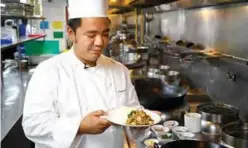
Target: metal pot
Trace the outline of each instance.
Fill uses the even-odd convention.
[[[170,66],[166,65],[160,65],[160,70],[164,71],[168,71],[170,68]]]
[[[214,135],[220,135],[221,133],[221,127],[226,124],[230,122],[237,121],[239,120],[239,110],[235,107],[230,105],[217,103],[205,103],[207,104],[202,104],[197,106],[197,112],[201,114],[202,116],[201,127],[202,125],[202,132],[207,134]]]
[[[248,123],[236,122],[232,122],[226,125],[222,128],[222,138],[221,138],[224,143],[233,147],[238,148],[247,148],[248,146]]]
[[[171,71],[173,70],[169,71],[165,74],[160,76],[161,79],[167,84],[175,84],[176,82],[176,84],[180,83],[179,80],[180,82],[179,73],[178,71]]]
[[[148,67],[148,70],[147,74],[148,78],[160,78],[160,73],[159,75],[160,69],[151,67],[149,69]]]

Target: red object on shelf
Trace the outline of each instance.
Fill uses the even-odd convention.
[[[28,35],[28,37],[40,37],[45,35],[42,34],[32,34]]]

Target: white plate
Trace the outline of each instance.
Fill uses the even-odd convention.
[[[159,136],[163,135],[169,132],[171,130],[167,127],[162,126],[164,125],[155,125],[151,126],[152,131],[155,132],[156,135]],[[157,130],[157,129],[161,129],[162,130]]]
[[[196,135],[190,132],[182,132],[178,134],[179,137],[184,138],[192,138]]]
[[[187,132],[188,130],[186,127],[182,126],[176,126],[178,127],[174,127],[173,126],[172,131],[177,133],[180,132]]]
[[[166,127],[170,128],[170,129],[178,126],[180,124],[178,122],[173,120],[171,120],[164,122],[163,126],[164,125]]]
[[[144,141],[144,144],[149,147],[153,147],[154,145],[154,143],[158,143],[160,142],[156,139],[148,139]],[[153,144],[152,145],[152,143],[153,143]]]
[[[159,115],[148,110],[144,109],[142,109],[146,114],[151,115],[149,116],[153,119],[154,123],[155,124],[149,125],[130,125],[126,124],[127,118],[128,120],[128,115],[131,111],[136,110],[138,109],[134,107],[127,107],[123,106],[125,107],[119,107],[121,108],[114,109],[108,112],[108,114],[105,118],[111,122],[115,124],[129,127],[147,127],[151,126],[160,122],[161,118]]]

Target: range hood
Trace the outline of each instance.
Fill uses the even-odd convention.
[[[165,4],[177,1],[175,0],[109,0],[109,7],[110,9],[109,13],[112,14],[117,14],[124,13],[132,11],[136,8],[140,8],[139,9],[143,8],[147,8],[155,6],[158,6],[162,4]]]
[[[144,8],[151,7],[163,4],[170,3],[177,1],[178,0],[132,0],[129,2],[129,6],[133,7],[134,8]]]
[[[149,13],[150,12],[158,12],[171,11],[181,9],[191,9],[204,7],[215,6],[223,5],[227,4],[240,3],[247,2],[247,0],[180,0],[178,1],[166,4],[164,4],[157,6],[144,9],[144,11]]]

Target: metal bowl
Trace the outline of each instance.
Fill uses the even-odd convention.
[[[160,74],[158,73],[160,73],[160,69],[151,67],[149,69],[148,67],[148,71],[147,74],[148,78],[160,78]]]
[[[160,67],[160,70],[167,71],[170,69],[170,66],[166,65],[160,65],[159,69]]]
[[[148,138],[150,135],[151,134],[150,127],[123,127],[126,134],[127,134],[128,138],[133,140],[137,142],[141,142]]]
[[[201,129],[204,134],[215,135],[220,135],[221,133],[221,127],[218,123],[214,123],[209,121],[202,120],[201,123]]]
[[[148,69],[148,72],[156,73],[160,71],[160,69],[151,67]]]
[[[160,74],[152,72],[147,72],[147,77],[150,78],[155,78],[159,79],[160,78]]]
[[[179,72],[177,71],[168,71],[167,73],[162,80],[163,80],[169,83],[169,84],[179,80]]]

